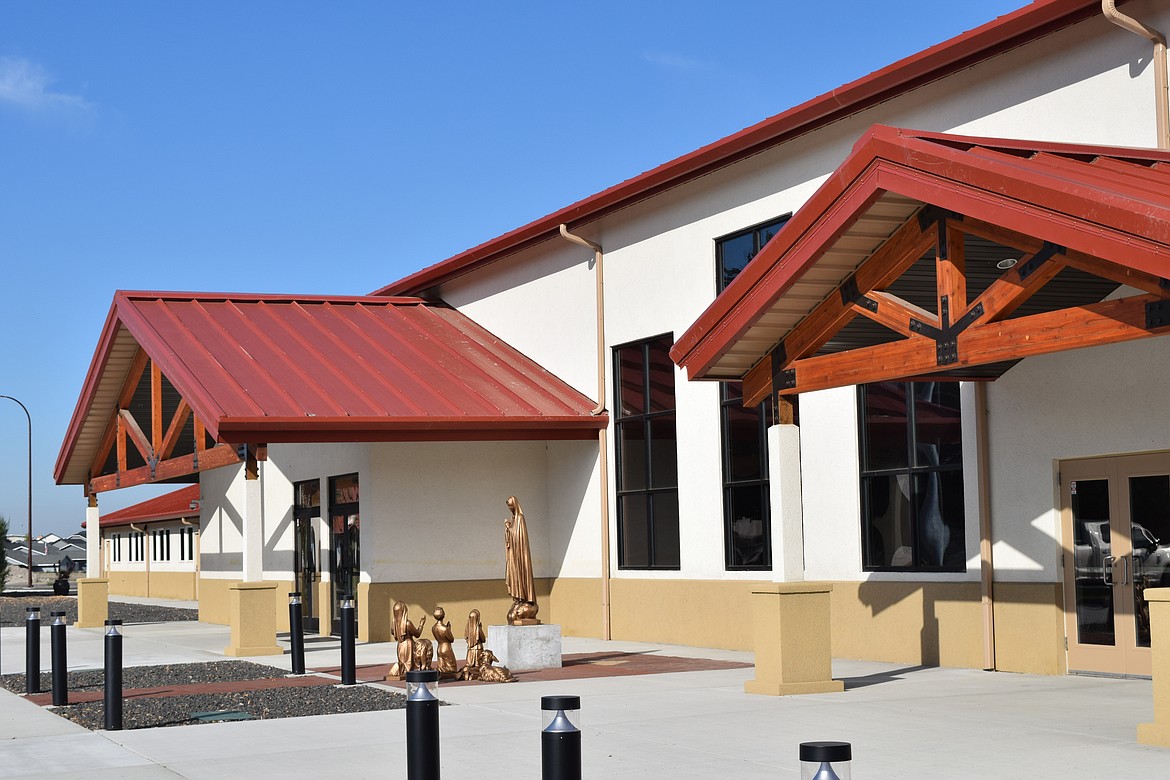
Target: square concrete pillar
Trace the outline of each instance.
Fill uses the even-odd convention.
[[[230,609],[231,643],[224,651],[225,655],[242,656],[281,655],[284,651],[276,642],[276,618],[275,611],[277,582],[242,582],[230,585]]]
[[[831,584],[789,582],[754,587],[751,595],[754,632],[756,678],[745,683],[745,692],[772,695],[810,694],[843,691],[843,682],[832,680],[831,659],[830,604]]]
[[[1170,588],[1151,588],[1144,591],[1144,597],[1148,603],[1150,614],[1152,677],[1154,706],[1154,722],[1138,724],[1136,737],[1140,743],[1170,748]]]
[[[77,580],[77,601],[78,615],[75,625],[82,628],[95,627],[102,627],[108,618],[108,579],[102,578],[82,578]]]

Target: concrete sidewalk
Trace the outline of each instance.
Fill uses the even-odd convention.
[[[441,688],[440,697],[456,706],[441,709],[443,765],[448,776],[470,772],[484,778],[540,777],[540,695],[575,694],[582,696],[585,776],[611,779],[666,776],[684,779],[729,776],[741,779],[798,778],[797,745],[804,740],[837,739],[853,743],[855,778],[1030,778],[1109,777],[1134,771],[1145,777],[1169,776],[1170,752],[1136,744],[1135,724],[1153,719],[1150,681],[1078,677],[1043,677],[940,668],[902,668],[889,664],[837,661],[833,673],[847,682],[844,693],[776,698],[743,694],[743,682],[754,675],[749,669]],[[112,732],[89,732],[11,694],[0,691],[0,777],[154,778],[301,777],[321,773],[359,778],[405,778],[404,712],[391,711]],[[192,622],[124,626],[126,666],[222,659],[228,628]],[[747,653],[565,638],[565,653],[624,651],[751,661]],[[93,668],[101,666],[101,630],[69,628],[70,668]],[[4,629],[0,672],[23,671],[23,634]],[[337,640],[309,637],[306,662],[313,668],[337,665]],[[390,662],[395,647],[388,643],[358,646],[358,665]],[[250,659],[289,668],[288,655]]]

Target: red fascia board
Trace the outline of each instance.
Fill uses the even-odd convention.
[[[557,235],[560,223],[581,225],[780,144],[1068,26],[1100,14],[1100,4],[1094,0],[1039,0],[899,61],[685,155],[379,289],[373,295],[416,294]]]
[[[100,528],[110,527],[169,520],[176,520],[184,518],[198,516],[199,510],[188,510],[184,512],[166,511],[113,519],[101,518],[100,523]],[[85,527],[84,520],[81,527]]]
[[[117,301],[115,300],[111,305],[100,335],[74,411],[68,426],[53,471],[55,483],[60,484],[64,478],[64,473],[76,447],[77,440],[98,387],[100,378],[105,369],[118,330]]]
[[[220,436],[231,443],[263,442],[278,443],[378,441],[450,441],[574,439],[595,438],[597,430],[608,427],[609,415],[588,416],[570,415],[526,418],[503,418],[491,416],[417,417],[393,418],[382,417],[308,418],[296,417],[226,418],[219,421]]]
[[[328,295],[275,294],[261,293],[160,291],[134,290],[118,290],[115,294],[130,299],[213,302],[266,303],[304,303],[311,304],[324,303],[380,305],[425,305],[431,302],[416,296]]]

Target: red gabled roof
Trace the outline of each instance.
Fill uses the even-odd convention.
[[[904,130],[877,125],[862,136],[847,159],[684,334],[671,350],[672,359],[694,379],[725,379],[743,376],[744,368],[764,357],[823,297],[825,289],[835,292],[865,255],[858,255],[852,264],[824,259],[851,237],[850,228],[880,209],[901,208],[901,217],[890,220],[887,234],[926,203],[1164,279],[1170,279],[1170,151],[971,137]]]
[[[180,489],[101,516],[99,524],[101,528],[164,520],[172,520],[199,516],[199,509],[191,509],[191,503],[200,499],[200,485],[194,484]]]
[[[365,441],[592,438],[608,417],[590,415],[596,404],[456,310],[415,298],[294,296],[119,291],[116,295],[56,466],[56,480],[84,481],[88,462],[75,451],[79,441],[96,442],[108,421],[110,389],[122,386],[134,345],[141,346],[216,439],[229,442]]]
[[[420,294],[437,285],[558,235],[559,224],[580,225],[759,153],[804,134],[1078,22],[1101,14],[1100,0],[1036,0],[1026,6],[821,95],[745,129],[607,189],[379,289],[374,295]]]

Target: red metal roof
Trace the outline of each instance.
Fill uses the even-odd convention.
[[[558,235],[558,225],[579,226],[756,154],[1014,48],[1101,13],[1100,0],[1036,0],[1026,6],[821,95],[724,138],[625,181],[379,289],[374,295],[420,294],[437,285]]]
[[[791,321],[765,339],[753,338],[750,345],[741,346],[742,336],[772,313],[774,321],[784,299],[815,266],[817,284],[839,285],[853,269],[835,264],[817,265],[841,237],[879,201],[888,203],[891,195],[908,204],[907,217],[918,205],[929,204],[1094,256],[1128,269],[1170,280],[1170,151],[968,137],[897,129],[877,125],[860,138],[850,155],[777,235],[677,341],[670,355],[693,379],[729,377],[717,368],[721,359],[733,349],[747,350],[754,362],[761,358],[797,324]]]
[[[79,437],[92,442],[92,427],[108,420],[109,408],[93,409],[99,388],[119,387],[124,377],[106,376],[107,365],[127,365],[110,359],[115,344],[125,344],[127,334],[146,351],[216,439],[229,442],[467,440],[592,438],[609,418],[590,414],[596,404],[453,308],[415,298],[296,296],[118,291],[57,462],[55,478],[75,480],[88,463],[75,451]]]
[[[154,521],[171,520],[199,516],[199,509],[191,509],[191,502],[200,500],[200,485],[194,484],[180,489],[101,516],[99,524],[101,528]]]

